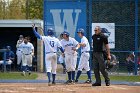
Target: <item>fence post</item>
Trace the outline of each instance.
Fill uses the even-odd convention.
[[[135,0],[135,60],[134,58],[135,64],[135,70],[134,74],[137,75],[137,60],[138,56],[137,58],[138,54],[137,56],[138,52],[138,0]]]

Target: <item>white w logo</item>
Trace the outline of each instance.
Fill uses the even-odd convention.
[[[76,36],[75,35],[75,33],[77,25],[78,18],[80,13],[81,13],[81,9],[74,9],[76,10],[72,9],[62,9],[64,10],[58,9],[51,9],[50,11],[52,14],[54,22],[55,30],[57,32],[57,36],[62,32],[63,32],[65,28],[68,30],[72,37]]]

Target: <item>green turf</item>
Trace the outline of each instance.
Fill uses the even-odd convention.
[[[28,80],[33,80],[37,78],[39,76],[35,73],[33,73],[29,76],[27,73],[26,76],[22,76],[20,71],[20,73],[18,72],[6,72],[4,73],[0,72],[0,79],[17,79],[26,80],[30,79]]]
[[[109,76],[111,81],[122,81],[135,82],[140,82],[140,76],[117,76],[113,75],[115,76],[112,75],[110,76]],[[82,76],[81,74],[80,79],[82,80],[86,80],[87,78],[88,77],[84,75]],[[96,77],[92,76],[92,79],[95,80],[95,78]],[[104,79],[101,75],[101,79],[104,80]]]

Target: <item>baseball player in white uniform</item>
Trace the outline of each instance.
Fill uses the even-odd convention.
[[[58,60],[59,62],[63,67],[63,72],[65,75],[66,71],[66,67],[65,65],[64,56],[63,55],[60,55]],[[63,35],[61,32],[60,37],[60,44],[63,38],[62,34]]]
[[[44,42],[45,48],[45,65],[48,78],[48,86],[52,85],[53,84],[54,86],[55,82],[56,73],[57,65],[57,56],[56,51],[57,53],[58,47],[60,49],[62,53],[64,53],[64,49],[63,51],[62,46],[59,40],[55,37],[54,36],[54,32],[52,28],[49,28],[47,31],[47,35],[49,36],[42,36],[38,33],[37,33],[35,29],[35,25],[33,25],[33,31],[35,35],[38,39],[40,39]],[[51,71],[52,73],[52,84],[51,81]]]
[[[78,82],[78,80],[82,72],[82,69],[86,70],[87,72],[88,79],[84,82],[87,83],[91,83],[92,82],[91,79],[91,73],[89,64],[89,60],[90,54],[89,56],[90,46],[88,40],[84,35],[84,29],[80,28],[77,32],[79,37],[81,38],[81,43],[78,44],[81,46],[81,54],[80,61],[78,66],[78,70],[75,82]]]
[[[16,49],[17,61],[17,70],[20,71],[21,70],[21,66],[22,56],[22,52],[21,54],[22,49],[23,48],[19,47],[22,42],[23,44],[24,39],[22,34],[21,36],[20,34],[19,39],[17,42],[16,46],[17,50]]]
[[[65,31],[61,34],[63,34],[63,38],[61,42],[61,43],[63,47],[65,56],[65,60],[66,68],[68,76],[68,82],[67,80],[66,84],[73,84],[75,79],[75,72],[77,60],[77,52],[76,51],[80,46],[76,40],[74,38],[70,37],[69,38],[69,33],[66,31]]]
[[[30,76],[32,68],[32,57],[34,53],[34,45],[33,47],[32,43],[28,42],[28,37],[25,37],[24,40],[24,44],[23,42],[20,46],[22,49],[22,69],[23,73],[21,73],[25,76],[26,75],[25,72],[28,71]]]

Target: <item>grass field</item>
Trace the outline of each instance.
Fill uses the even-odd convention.
[[[21,73],[22,72],[16,72],[2,73],[1,71],[0,75],[0,79],[14,79],[29,80],[36,80],[38,78],[38,74],[36,73],[32,73],[32,75],[30,76],[27,74],[26,76],[22,76]],[[112,81],[121,81],[136,82],[140,82],[140,76],[122,76],[110,75],[111,82]],[[86,80],[87,78],[87,76],[85,75],[81,75],[79,80]],[[95,80],[94,76],[92,76],[92,79]],[[104,79],[101,75],[102,80],[104,80]],[[66,77],[67,79],[67,74]]]
[[[27,80],[30,79],[28,80],[33,80],[37,78],[38,76],[38,74],[36,73],[31,74],[29,77],[28,73],[26,76],[22,76],[21,73],[22,72],[9,72],[7,73],[0,73],[0,79],[21,79],[25,80],[23,79]]]
[[[134,82],[140,82],[140,76],[120,76],[113,75],[109,76],[111,81],[121,81]],[[86,80],[87,78],[87,76],[82,76],[81,74],[80,79],[82,80]],[[92,79],[95,80],[94,76],[92,76]],[[101,79],[104,80],[104,79],[101,75]]]

